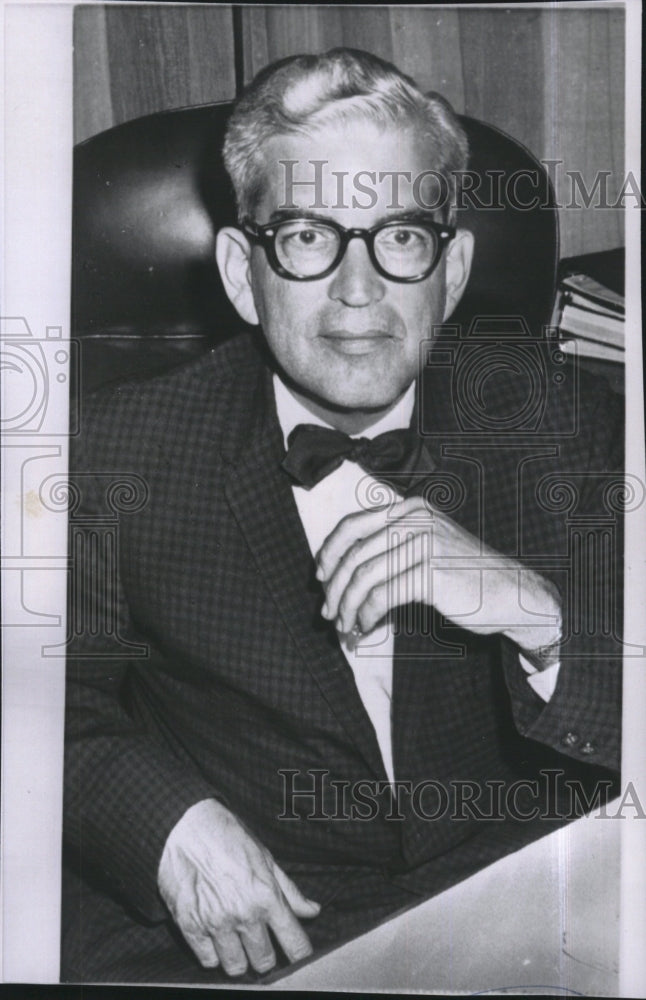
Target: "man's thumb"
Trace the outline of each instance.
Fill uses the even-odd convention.
[[[274,873],[286,900],[296,916],[307,918],[312,918],[318,915],[321,908],[319,903],[305,897],[294,883],[282,870],[276,863],[274,866]]]

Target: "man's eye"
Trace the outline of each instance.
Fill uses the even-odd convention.
[[[402,248],[411,247],[411,248],[423,245],[426,241],[425,236],[425,232],[421,230],[407,228],[405,229],[395,229],[385,232],[382,238],[382,242],[386,243],[393,243]]]
[[[301,230],[297,235],[298,240],[305,245],[312,245],[316,243],[321,235],[319,232],[311,229]]]
[[[335,241],[335,234],[330,230],[311,226],[309,227],[285,227],[281,232],[279,237],[283,246],[287,247],[312,248],[322,248]]]

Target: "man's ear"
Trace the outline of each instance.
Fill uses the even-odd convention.
[[[216,243],[216,261],[227,296],[243,320],[250,325],[258,325],[259,321],[253,297],[250,274],[250,245],[244,234],[238,228],[226,227],[217,232]]]
[[[448,319],[456,307],[465,289],[470,273],[474,247],[474,238],[472,233],[465,229],[458,229],[454,238],[447,248],[445,264],[445,291],[446,297],[443,321]]]

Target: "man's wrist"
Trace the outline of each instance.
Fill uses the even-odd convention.
[[[545,588],[545,597],[541,609],[541,615],[553,620],[551,626],[541,625],[536,627],[528,626],[518,626],[507,629],[505,633],[518,647],[523,656],[538,670],[542,671],[559,662],[562,642],[562,619],[560,601],[555,587],[547,581],[542,581]]]
[[[534,649],[528,649],[521,646],[520,650],[524,658],[540,672],[559,663],[562,638],[559,633],[558,639],[546,645],[540,646]]]
[[[165,872],[172,863],[172,857],[177,848],[186,843],[193,843],[195,831],[200,829],[204,823],[213,822],[214,815],[217,819],[219,810],[229,810],[213,797],[208,797],[193,804],[185,811],[171,830],[166,840],[160,857],[157,875],[157,880],[160,890],[165,879]]]

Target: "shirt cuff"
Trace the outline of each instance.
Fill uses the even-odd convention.
[[[560,660],[544,670],[540,671],[520,653],[518,653],[520,663],[523,669],[527,674],[527,681],[537,695],[546,702],[549,702],[555,690],[560,668]]]

